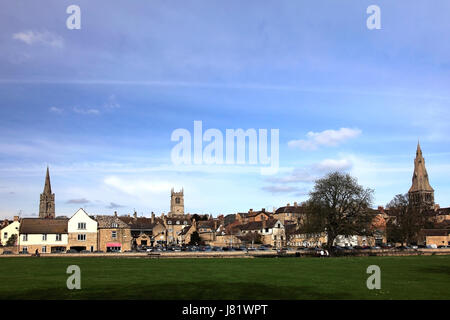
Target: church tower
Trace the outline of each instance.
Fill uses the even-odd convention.
[[[49,168],[47,167],[46,177],[45,181],[44,190],[42,194],[40,194],[39,219],[40,218],[55,218],[55,194],[52,193],[50,181]]]
[[[171,190],[171,200],[170,211],[169,215],[171,216],[176,215],[184,215],[184,191],[182,188],[181,192],[175,192],[173,188]]]
[[[415,207],[430,208],[434,208],[434,189],[430,186],[427,171],[425,165],[425,160],[422,155],[422,151],[419,142],[417,146],[416,157],[414,163],[414,173],[412,179],[412,185],[408,193],[411,205]]]

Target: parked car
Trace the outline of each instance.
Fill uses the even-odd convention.
[[[78,253],[78,251],[73,249],[70,249],[65,252],[67,253]]]
[[[91,253],[91,252],[87,250],[84,250],[80,251],[80,253]]]
[[[9,255],[14,253],[11,251],[6,250],[5,252],[4,250],[2,254],[5,255]]]

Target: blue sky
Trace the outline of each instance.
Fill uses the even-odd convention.
[[[410,186],[417,140],[420,139],[436,201],[442,206],[450,206],[450,141],[448,124],[450,120],[450,18],[450,3],[444,0],[436,1],[431,5],[426,1],[205,1],[76,1],[82,12],[81,30],[68,30],[66,9],[74,1],[18,1],[3,1],[0,6],[0,217],[9,217],[21,211],[24,217],[38,213],[39,194],[43,191],[46,164],[50,166],[57,215],[70,215],[82,206],[91,214],[130,213],[135,209],[139,214],[161,213],[169,210],[170,187],[184,188],[186,212],[217,214],[276,207],[305,200],[315,178],[335,169],[351,172],[363,186],[375,189],[375,205],[385,205],[395,194],[407,192]],[[280,129],[280,170],[275,176],[262,176],[256,166],[174,166],[169,155],[175,143],[170,140],[171,133],[178,128],[193,130],[193,120],[202,120],[204,129]],[[373,3],[381,7],[381,30],[368,30],[366,8]]]

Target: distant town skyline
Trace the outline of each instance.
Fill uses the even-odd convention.
[[[12,217],[21,211],[23,216],[39,216],[39,196],[44,189],[45,173],[48,164],[55,198],[56,215],[71,215],[82,206],[90,214],[132,213],[135,209],[139,215],[169,211],[171,188],[184,189],[185,212],[216,215],[276,207],[306,200],[315,180],[333,170],[349,172],[365,187],[375,189],[374,206],[385,205],[397,194],[406,194],[411,186],[416,147],[419,138],[436,203],[444,207],[450,206],[450,107],[450,42],[449,2],[443,0],[435,1],[432,7],[425,3],[377,1],[382,11],[382,30],[367,30],[366,9],[372,2],[300,1],[281,1],[272,4],[253,1],[197,2],[171,4],[164,1],[121,3],[78,0],[83,19],[81,30],[68,30],[65,23],[67,2],[48,0],[43,11],[41,3],[31,2],[25,5],[10,1],[0,4],[0,162],[0,217]],[[171,133],[180,128],[192,131],[196,120],[202,121],[204,129],[215,128],[219,130],[261,128],[279,130],[279,172],[273,175],[261,175],[260,167],[252,165],[173,165]]]

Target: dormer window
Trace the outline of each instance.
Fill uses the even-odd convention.
[[[180,223],[180,221],[177,220],[176,223],[178,226]]]
[[[118,228],[118,224],[116,223],[112,223],[112,228]]]
[[[187,221],[184,221],[183,224],[186,225],[187,225]]]
[[[169,220],[168,219],[167,224],[172,224],[172,222],[173,221]]]

